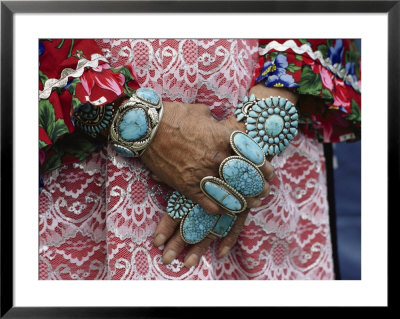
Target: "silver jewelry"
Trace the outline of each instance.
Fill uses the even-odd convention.
[[[287,99],[279,96],[273,96],[261,99],[257,98],[253,94],[249,97],[245,97],[242,103],[238,104],[235,113],[237,121],[246,121],[246,133],[258,143],[266,155],[279,155],[283,153],[286,148],[298,133],[298,124],[299,116],[295,105]]]
[[[110,142],[116,151],[123,156],[130,157],[138,157],[142,155],[150,144],[156,133],[163,114],[163,106],[160,96],[154,90],[147,88],[139,88],[131,98],[123,103],[116,112],[110,127]]]

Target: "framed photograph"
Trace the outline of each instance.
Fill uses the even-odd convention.
[[[399,35],[400,1],[1,1],[1,314],[1,318],[105,318],[180,317],[195,307],[202,312],[213,311],[222,315],[237,307],[246,307],[246,313],[275,310],[285,307],[296,309],[311,307],[388,307],[388,243],[389,205],[394,203],[394,193],[399,185],[399,130],[396,122],[399,117]],[[243,83],[254,83],[254,76],[240,77],[238,69],[251,75],[258,64],[265,74],[272,72],[272,79],[296,87],[297,73],[301,72],[300,61],[306,63],[311,78],[316,74],[321,81],[320,94],[331,95],[332,109],[341,83],[349,83],[359,94],[362,74],[362,162],[362,254],[362,280],[351,281],[319,279],[334,279],[335,260],[330,260],[321,245],[310,245],[310,254],[292,248],[293,276],[275,265],[284,263],[285,257],[284,228],[269,244],[274,265],[261,267],[252,258],[259,242],[246,250],[248,257],[242,269],[221,263],[219,268],[209,266],[214,257],[205,257],[197,273],[186,274],[183,260],[171,263],[165,272],[161,254],[150,254],[145,250],[151,245],[146,226],[136,228],[137,247],[131,241],[132,225],[125,224],[133,207],[145,196],[149,197],[150,206],[143,205],[136,221],[138,225],[146,224],[145,215],[168,207],[168,192],[156,183],[158,176],[147,172],[144,165],[117,159],[117,151],[132,152],[131,144],[117,144],[121,137],[113,137],[115,147],[103,152],[96,149],[101,141],[89,119],[93,105],[104,107],[102,119],[107,120],[107,107],[116,115],[115,97],[124,94],[131,99],[136,88],[134,78],[157,89],[157,83],[168,89],[169,98],[184,103],[203,103],[211,93],[218,99],[211,110],[215,119],[224,119],[228,114],[217,105],[225,103],[237,105],[244,95]],[[41,147],[77,125],[90,135],[90,143],[79,138],[71,142],[64,138],[64,145],[72,152],[60,154],[57,148],[43,161]],[[154,106],[156,94],[144,90],[134,96],[139,99],[148,137],[164,114]],[[335,39],[356,39],[362,56],[362,65],[349,63],[340,70],[332,61],[343,57],[342,42]],[[74,170],[46,175],[55,184],[46,190],[48,195],[40,197],[42,168],[38,168],[38,160],[51,168],[74,162]],[[233,47],[237,58],[215,79],[218,89],[206,84],[215,60],[222,59]],[[155,57],[163,55],[161,68],[168,69],[171,75],[160,79],[145,67],[144,60],[148,51]],[[280,143],[262,137],[269,132],[266,124],[260,128],[247,122],[247,134],[262,141],[261,148]],[[39,83],[38,78],[38,57],[51,52],[63,68],[65,82],[39,59]],[[202,64],[203,87],[190,85],[199,72],[190,67],[191,51],[196,51]],[[312,60],[332,62],[331,69],[340,79],[339,85],[321,72]],[[40,206],[53,205],[62,209],[58,225],[50,215],[39,216]],[[301,56],[312,43],[304,39],[333,39],[327,42],[317,42],[319,54],[309,53],[307,62],[301,61]],[[73,160],[87,157],[74,149],[77,140],[96,155],[84,164]],[[275,113],[284,126],[283,118],[294,115],[288,103]],[[340,136],[320,136],[326,143],[353,138],[342,130]],[[311,268],[296,266],[295,258],[306,265],[321,262],[320,269],[310,276]],[[315,230],[304,230],[304,238],[293,239],[305,242],[317,234]],[[230,187],[225,171],[220,171],[221,184],[224,191]],[[291,46],[293,57],[275,52],[284,45]],[[118,202],[127,188],[136,195],[125,202]],[[304,214],[302,220],[313,220],[313,225],[324,224],[317,217]],[[135,56],[136,70],[123,65],[132,56],[133,51]],[[66,99],[74,106],[74,115],[61,107]],[[122,113],[117,132],[123,137],[122,123],[129,112]],[[353,114],[356,102],[352,100],[347,111],[360,119],[361,113]],[[77,255],[68,245],[87,250],[86,255]],[[116,207],[125,207],[127,216],[114,214]],[[260,46],[257,39],[281,39]],[[226,196],[241,198],[241,192],[226,191]],[[275,274],[270,278],[259,276],[267,269]],[[182,66],[174,62],[178,54],[184,55]],[[331,199],[330,189],[321,188],[324,197]],[[67,189],[57,178],[67,180],[73,188]],[[81,205],[64,197],[84,198]],[[70,57],[79,60],[78,66],[69,66]],[[53,118],[50,131],[41,124]],[[165,49],[157,39],[170,39]],[[84,214],[85,209],[94,212],[90,221]],[[48,99],[52,104],[39,107],[40,101]],[[276,63],[268,65],[268,51]],[[314,170],[325,175],[324,165]],[[297,125],[296,118],[291,118],[288,125]],[[65,60],[58,60],[58,54],[68,55]],[[100,52],[93,51],[92,42],[100,48]],[[255,64],[250,67],[245,63],[252,58]],[[109,192],[102,200],[98,198],[102,192]],[[207,39],[200,44],[190,39]],[[292,190],[299,196],[306,196],[299,190]],[[101,204],[105,207],[104,213],[96,207]],[[325,87],[335,87],[333,95]],[[245,164],[257,168],[250,159]],[[135,43],[131,39],[150,39]],[[235,160],[243,160],[240,151]],[[59,95],[48,98],[54,90]],[[172,88],[180,84],[179,93]],[[267,58],[260,62],[259,53]],[[93,72],[84,79],[81,74]],[[258,237],[255,229],[250,237]],[[160,217],[154,213],[152,222]],[[191,98],[195,91],[199,99]],[[182,225],[180,235],[185,239]],[[270,121],[263,118],[258,124]],[[289,134],[298,131],[291,127]],[[196,206],[188,204],[191,211]],[[104,264],[97,261],[104,257]],[[250,269],[248,274],[240,271]]]

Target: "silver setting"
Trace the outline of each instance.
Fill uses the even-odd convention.
[[[245,121],[246,125],[246,133],[256,142],[257,142],[267,156],[281,155],[289,144],[295,138],[298,133],[299,115],[295,104],[285,98],[278,96],[271,96],[267,98],[259,99],[252,94],[250,97],[245,97],[243,103],[237,105],[237,109],[235,113],[237,121]],[[273,116],[277,116],[281,118],[283,127],[281,131],[275,135],[269,135],[264,124]],[[267,103],[267,100],[270,100],[271,104]],[[277,99],[277,104],[273,101]]]
[[[185,238],[183,229],[185,221],[188,216],[190,212],[190,210],[182,219],[180,223],[180,233],[181,237],[185,243],[190,244],[195,244],[200,242],[206,238],[212,231],[212,230],[218,222],[219,218],[216,218],[214,223],[210,231],[206,232],[203,237],[196,241],[190,241]],[[199,204],[197,204],[193,206],[192,208],[193,210],[195,206]]]
[[[201,180],[200,184],[200,188],[205,195],[211,200],[224,209],[230,212],[230,213],[237,214],[243,212],[247,207],[247,203],[245,199],[241,193],[240,193],[228,184],[223,180],[213,176],[206,176]],[[210,195],[205,191],[204,187],[207,182],[211,182],[221,187],[226,191],[236,198],[241,204],[243,208],[239,211],[234,211],[227,208],[217,201]]]
[[[196,204],[191,200],[184,195],[177,191],[174,191],[172,195],[170,197],[168,201],[167,208],[167,212],[170,217],[174,219],[178,219],[183,218],[193,209]]]
[[[262,167],[265,163],[266,160],[264,151],[262,149],[258,143],[253,140],[255,139],[252,138],[247,134],[241,131],[238,130],[233,132],[232,133],[230,137],[230,143],[231,147],[236,154],[245,158],[248,159],[248,158],[244,156],[236,146],[233,141],[234,137],[238,134],[242,134],[246,136],[250,139],[254,141],[254,142],[259,148],[263,155],[263,161],[261,164],[257,164],[253,162],[252,161],[253,165],[254,165],[258,167]]]
[[[142,156],[156,134],[158,127],[163,115],[163,107],[161,97],[159,97],[159,102],[155,104],[141,98],[134,93],[131,98],[123,103],[116,112],[110,127],[110,143],[115,146],[124,150],[128,150],[131,154],[132,157],[137,157]],[[147,130],[144,136],[137,140],[133,141],[128,141],[122,138],[119,127],[124,115],[132,109],[142,109],[146,115]]]

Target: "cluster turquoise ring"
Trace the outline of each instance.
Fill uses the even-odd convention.
[[[273,96],[261,99],[257,98],[253,94],[249,97],[245,97],[242,103],[238,104],[235,113],[237,121],[246,121],[246,131],[250,137],[260,145],[266,155],[272,156],[281,154],[295,137],[298,133],[299,115],[296,107],[292,102],[285,98],[278,96]]]

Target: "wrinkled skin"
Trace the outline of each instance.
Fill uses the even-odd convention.
[[[234,117],[219,122],[211,116],[208,106],[199,104],[187,104],[176,102],[164,102],[164,115],[154,139],[141,158],[153,174],[156,179],[172,187],[203,207],[209,214],[223,214],[227,212],[203,194],[199,187],[201,179],[206,176],[218,176],[219,165],[225,158],[234,154],[229,143],[230,134],[236,130],[246,131],[243,122],[238,123]],[[186,244],[181,237],[179,231],[179,221],[174,220],[166,213],[158,224],[154,238],[154,243],[157,247],[165,244],[163,255],[163,262],[167,264],[173,261],[182,251]],[[256,198],[246,198],[248,206],[247,210],[239,214],[234,226],[227,236],[222,239],[219,253],[220,257],[226,255],[236,242],[250,209],[261,205],[261,198],[268,195],[270,187],[268,181],[272,180],[275,174],[274,169],[268,160],[264,165],[260,168],[266,181],[263,192]],[[185,266],[190,267],[198,263],[201,257],[215,238],[210,236],[199,243],[191,246],[185,258]],[[253,93],[260,98],[276,95],[287,98],[296,104],[298,96],[285,89],[267,88],[260,84],[255,86],[250,90],[249,94]]]

